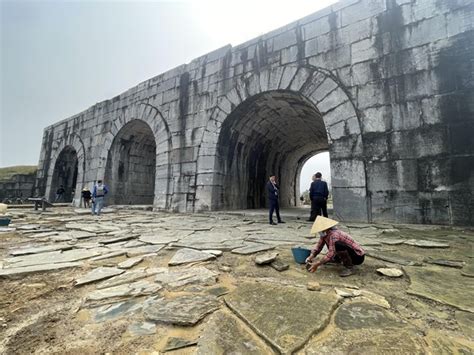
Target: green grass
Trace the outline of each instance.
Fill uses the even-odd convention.
[[[11,166],[13,167],[8,167],[0,168],[0,181],[4,181],[9,180],[15,175],[22,174],[35,174],[37,170],[37,166]]]

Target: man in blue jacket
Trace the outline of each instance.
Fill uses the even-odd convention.
[[[286,223],[281,220],[279,212],[279,187],[276,183],[276,179],[274,175],[270,176],[269,180],[267,184],[267,191],[269,203],[269,221],[270,225],[275,225],[277,224],[273,222],[273,213],[275,210],[278,223]]]
[[[104,205],[104,202],[105,196],[108,192],[108,187],[104,184],[103,184],[102,180],[98,180],[96,185],[94,186],[92,194],[92,202],[93,200],[92,207],[92,214],[95,214],[100,215],[100,213]]]
[[[307,221],[314,221],[317,215],[322,215],[327,218],[328,217],[327,208],[327,201],[329,193],[327,183],[322,180],[322,174],[318,171],[313,177],[313,181],[310,187],[311,211],[310,217]]]

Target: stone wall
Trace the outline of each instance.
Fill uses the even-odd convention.
[[[144,176],[154,173],[154,206],[159,209],[190,212],[211,209],[262,207],[265,203],[264,185],[269,174],[277,174],[281,180],[282,206],[297,205],[299,193],[298,177],[304,162],[313,154],[326,150],[330,151],[335,217],[346,220],[392,221],[412,223],[473,224],[474,208],[474,165],[473,124],[474,6],[472,0],[346,0],[236,47],[226,46],[146,81],[115,97],[45,129],[38,173],[39,190],[48,195],[55,189],[53,175],[60,152],[67,147],[75,149],[78,161],[76,201],[79,201],[79,187],[99,179],[110,180],[116,173],[107,167],[112,166],[110,152],[121,151],[114,166],[136,173],[126,175],[127,184],[134,185],[150,180]],[[129,123],[141,119],[149,128],[145,141],[155,141],[155,170],[127,164],[124,136],[136,136]],[[141,152],[134,161],[150,161]],[[149,144],[138,152],[150,151],[153,146]]]
[[[8,200],[14,203],[25,200],[26,198],[33,197],[35,189],[36,173],[32,173],[30,174],[19,174],[13,175],[9,180],[0,181],[0,202]]]

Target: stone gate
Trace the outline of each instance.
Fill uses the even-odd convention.
[[[59,185],[64,185],[77,205],[80,200],[80,190],[98,179],[104,179],[111,189],[109,204],[153,204],[156,209],[193,212],[221,209],[259,208],[265,205],[264,186],[270,174],[278,175],[281,185],[283,206],[296,206],[299,202],[299,175],[305,161],[318,152],[329,151],[335,216],[343,220],[473,225],[474,218],[474,2],[470,0],[344,0],[286,26],[237,46],[226,46],[146,81],[111,99],[97,104],[76,115],[45,128],[37,178],[38,193],[51,198]]]

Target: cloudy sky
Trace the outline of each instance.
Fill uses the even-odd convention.
[[[39,157],[43,129],[47,126],[84,110],[98,102],[108,99],[154,76],[227,44],[236,45],[289,23],[336,2],[335,0],[266,0],[214,1],[210,0],[154,1],[65,1],[46,1],[0,0],[0,33],[1,37],[0,60],[0,167],[19,165],[37,165]]]

